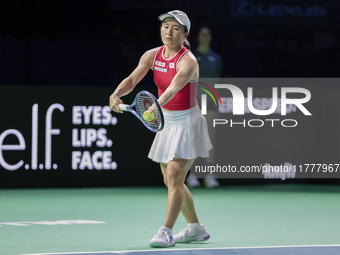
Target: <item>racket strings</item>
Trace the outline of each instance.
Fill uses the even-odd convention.
[[[137,100],[137,105],[138,113],[141,115],[139,116],[143,116],[144,112],[148,110],[155,102],[155,99],[149,95],[148,94],[140,93]],[[156,109],[156,111],[154,111],[154,119],[151,121],[144,120],[146,124],[150,127],[154,129],[158,129],[161,126],[162,120],[160,112],[160,111],[157,106]]]

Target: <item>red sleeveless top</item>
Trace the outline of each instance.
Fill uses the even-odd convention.
[[[152,66],[154,77],[154,81],[158,88],[158,96],[160,97],[168,87],[171,83],[172,80],[177,73],[178,69],[177,65],[185,53],[190,52],[187,48],[183,46],[181,50],[177,54],[171,58],[165,58],[164,55],[165,46],[163,45],[157,52],[154,58]],[[197,104],[197,80],[193,80],[188,82],[168,103],[162,106],[163,109],[177,111],[189,109],[193,107]]]

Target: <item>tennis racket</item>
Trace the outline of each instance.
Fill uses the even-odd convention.
[[[133,114],[150,130],[154,132],[158,132],[162,130],[164,126],[164,118],[162,110],[157,100],[150,92],[146,91],[140,91],[136,96],[132,104],[131,105],[123,104],[119,104],[120,109],[124,111],[129,111]],[[153,105],[155,105],[156,110],[152,113],[154,113],[154,118],[151,122],[146,120],[142,117],[145,111],[146,111]],[[135,110],[131,107],[135,106],[136,110]]]

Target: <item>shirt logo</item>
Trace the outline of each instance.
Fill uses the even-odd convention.
[[[170,63],[169,68],[174,68],[174,63]]]
[[[162,68],[155,66],[155,68],[154,69],[161,72],[167,73],[167,69]]]
[[[208,58],[211,62],[215,62],[215,57],[209,56]]]
[[[155,64],[156,65],[163,67],[165,67],[165,63],[158,61],[156,61]]]

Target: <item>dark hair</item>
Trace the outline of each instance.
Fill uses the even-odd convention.
[[[186,48],[190,50],[191,46],[188,40],[186,38],[183,44]],[[187,33],[188,31],[187,27],[184,27],[184,32]]]
[[[189,42],[186,38],[185,41],[183,43],[184,47],[185,47],[190,50],[191,47]],[[187,27],[186,26],[182,26],[184,27],[184,33],[187,33],[188,31]],[[161,22],[160,27],[161,28],[163,23],[164,22]]]
[[[201,30],[205,28],[209,30],[210,34],[211,32],[210,28],[206,25],[202,25],[200,26],[199,26],[195,33],[195,40],[198,40],[199,32],[200,34]]]

